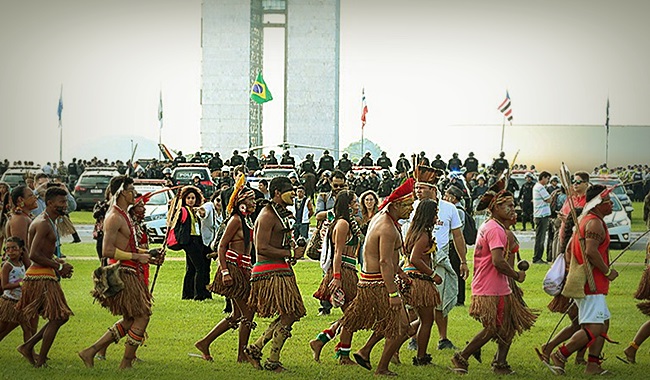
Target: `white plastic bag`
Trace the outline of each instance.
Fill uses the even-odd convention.
[[[553,264],[549,269],[546,274],[543,283],[543,288],[546,293],[552,296],[555,296],[561,293],[563,285],[566,275],[566,263],[564,254],[560,254],[556,259]]]

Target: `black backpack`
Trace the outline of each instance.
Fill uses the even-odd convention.
[[[458,210],[462,210],[465,216],[465,222],[463,228],[463,234],[465,241],[467,245],[474,245],[476,242],[477,233],[477,229],[475,221],[473,217],[466,212],[464,208],[460,206],[456,206]]]

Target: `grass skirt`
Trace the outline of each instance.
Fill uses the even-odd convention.
[[[75,233],[76,233],[76,231],[74,225],[70,219],[69,216],[65,215],[66,216],[61,217],[59,222],[57,224],[58,231],[60,237],[64,237],[69,236]]]
[[[395,338],[400,336],[406,332],[407,325],[406,320],[402,318],[400,311],[392,310],[389,306],[389,298],[387,290],[383,281],[377,281],[369,282],[359,281],[357,295],[345,313],[342,320],[342,325],[352,332],[360,330],[372,330],[379,333],[383,333],[387,339]],[[402,310],[405,317],[405,309]]]
[[[306,310],[299,290],[296,281],[295,276],[292,271],[278,271],[274,272],[267,272],[259,276],[255,276],[251,278],[251,289],[248,304],[250,308],[256,312],[259,317],[268,318],[277,315],[293,315],[297,320],[306,315]]]
[[[39,315],[48,320],[64,320],[73,314],[67,303],[65,296],[58,281],[53,278],[34,278],[26,277],[23,281],[21,298],[16,306],[17,310],[21,311],[26,319],[30,320]]]
[[[95,299],[103,307],[107,308],[114,316],[122,316],[126,318],[137,318],[151,315],[152,297],[143,280],[139,276],[135,270],[127,267],[120,267],[119,273],[121,278],[124,283],[124,289],[112,297],[102,298],[95,297]]]
[[[640,282],[634,297],[639,300],[650,300],[650,266],[646,266],[641,278]]]
[[[421,308],[436,307],[441,304],[441,299],[436,286],[432,278],[418,273],[407,272],[408,276],[412,279],[412,282],[405,292],[403,293],[406,303],[413,308]]]
[[[512,341],[515,335],[531,328],[536,320],[538,315],[534,313],[528,308],[523,305],[513,294],[502,296],[479,296],[473,295],[469,312],[470,316],[481,322],[483,326],[489,333],[493,335],[493,340],[500,340],[507,343]]]
[[[637,308],[645,315],[649,317],[650,317],[650,301],[644,301],[646,302],[641,302],[637,304]]]
[[[15,308],[18,301],[2,296],[0,299],[0,322],[15,323],[19,324],[24,321],[23,314]]]
[[[547,306],[550,311],[556,313],[564,313],[568,310],[571,305],[571,299],[560,294],[555,296]]]
[[[351,267],[344,264],[341,268],[341,287],[345,295],[345,304],[348,304],[356,298],[357,292],[358,277],[356,268]],[[333,269],[330,267],[326,274],[322,280],[320,285],[316,292],[312,296],[318,299],[326,301],[330,301],[331,297],[331,293],[329,289],[329,285],[332,280]]]
[[[224,285],[223,281],[223,277],[221,273],[222,268],[219,267],[215,275],[213,282],[207,286],[207,289],[212,292],[231,299],[239,299],[248,300],[251,288],[250,281],[251,274],[249,269],[242,268],[231,262],[227,262],[226,265],[230,275],[233,280],[233,284],[229,286]]]

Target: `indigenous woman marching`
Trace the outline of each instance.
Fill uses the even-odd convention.
[[[431,355],[426,353],[434,320],[435,307],[441,304],[440,296],[436,286],[442,283],[442,279],[431,266],[435,259],[436,244],[432,233],[437,220],[437,202],[430,199],[423,199],[419,204],[408,229],[405,240],[406,252],[411,252],[403,266],[404,272],[413,280],[404,295],[406,303],[417,312],[419,321],[413,326],[417,328],[417,356],[413,358],[413,364],[417,366],[431,364]]]
[[[253,190],[245,186],[245,177],[242,173],[238,179],[229,200],[226,210],[230,216],[217,250],[219,267],[212,284],[207,289],[234,301],[232,314],[223,319],[203,338],[195,343],[195,347],[202,353],[202,359],[209,361],[213,360],[209,350],[211,343],[229,329],[235,329],[239,327],[238,362],[246,362],[244,350],[248,343],[251,331],[256,326],[253,322],[253,312],[248,306],[247,301],[250,293],[251,249],[253,226],[249,216],[256,210],[255,195]]]
[[[514,295],[508,279],[512,278],[519,282],[524,282],[526,275],[524,271],[516,271],[509,263],[510,251],[507,232],[514,218],[514,197],[506,190],[504,177],[493,185],[482,197],[477,207],[477,212],[488,208],[491,217],[479,228],[474,257],[474,274],[472,282],[472,298],[469,314],[481,323],[483,327],[461,352],[455,353],[451,360],[453,372],[464,374],[468,372],[468,360],[471,355],[475,355],[490,339],[496,341],[498,346],[492,366],[493,372],[501,375],[514,373],[507,361],[507,355],[514,336],[531,328],[537,317]]]
[[[358,279],[356,265],[359,247],[363,239],[363,235],[354,215],[358,214],[359,206],[356,195],[351,190],[342,190],[337,195],[334,207],[335,218],[329,228],[324,248],[326,252],[325,275],[318,289],[314,294],[315,298],[326,301],[331,301],[334,306],[340,306],[344,314],[351,302],[356,296]],[[319,333],[316,338],[309,343],[313,353],[314,361],[320,361],[320,353],[325,344],[334,338],[340,330],[341,338],[335,350],[340,364],[349,365],[356,364],[349,358],[352,336],[352,332],[340,325],[340,318],[328,328]]]

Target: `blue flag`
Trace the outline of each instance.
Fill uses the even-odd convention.
[[[62,98],[62,86],[59,100],[58,105],[57,112],[59,123],[61,122],[62,118],[63,103]]]

